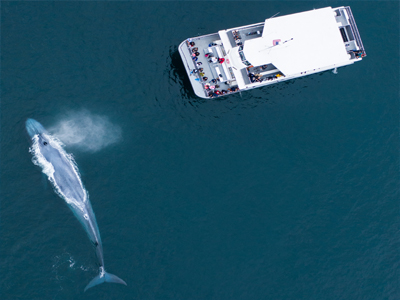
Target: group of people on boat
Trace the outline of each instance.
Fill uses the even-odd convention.
[[[208,95],[211,99],[212,98],[228,94],[234,92],[238,91],[240,89],[237,87],[228,88],[227,90],[223,90],[219,91],[220,90],[214,90],[210,87],[206,90],[209,90]],[[218,85],[214,86],[217,87]]]
[[[190,72],[191,76],[193,74],[197,74],[198,72],[201,77],[205,76],[204,75],[204,71],[203,73],[204,69],[202,68],[198,68],[200,69],[194,69]]]
[[[263,78],[261,74],[257,74],[249,73],[248,75],[251,82],[252,83],[258,82],[260,83],[265,80],[269,81],[272,80],[276,79],[283,76],[284,75],[278,74],[274,75]]]
[[[233,30],[232,33],[234,37],[235,40],[241,39],[240,34],[238,30]]]
[[[350,52],[354,53],[356,59],[364,57],[365,55],[363,51],[364,50],[351,50]]]
[[[193,48],[192,51],[192,58],[199,56],[201,54],[198,52],[198,48],[196,47],[197,48]]]
[[[233,30],[232,32],[234,40],[235,40],[235,42],[238,46],[242,45],[241,38],[240,34],[238,30]]]
[[[238,91],[240,89],[237,87],[232,87],[225,90],[226,89],[220,90],[217,89],[221,87],[220,86],[219,83],[218,85],[219,79],[213,79],[209,82],[204,84],[204,88],[206,91],[209,97],[212,98],[224,95],[230,93]]]
[[[205,56],[205,58],[207,58],[209,63],[215,63],[217,62],[221,64],[226,60],[223,58],[219,58],[215,57],[213,53],[206,53]]]
[[[250,80],[252,83],[257,82],[262,82],[263,80],[262,75],[260,74],[256,74],[250,73],[248,74],[250,79]]]
[[[192,49],[192,59],[195,63],[198,59],[198,57],[200,54],[198,51],[198,47],[196,47]],[[190,39],[188,39],[187,42],[188,47],[190,47],[190,48],[195,46],[195,42],[194,42]],[[199,65],[201,65],[201,63],[196,63]]]
[[[198,77],[194,79],[198,81],[203,81],[204,86],[203,86],[207,93],[210,98],[218,97],[226,94],[238,91],[240,89],[237,87],[232,87],[225,90],[218,90],[219,86],[220,78],[216,78],[209,81],[209,78],[205,74],[203,67],[197,68],[202,65],[202,62],[196,62],[200,54],[198,51],[198,47],[194,47],[195,43],[191,40],[187,40],[188,48],[190,49],[192,58],[196,68],[190,71],[190,75],[198,75]],[[215,57],[213,53],[205,53],[205,57],[210,59],[209,62],[215,62],[224,63],[225,59],[221,57],[221,58]],[[209,47],[215,46],[215,43],[210,43]]]

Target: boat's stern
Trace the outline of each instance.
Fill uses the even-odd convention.
[[[350,7],[343,7],[333,8],[334,15],[347,52],[349,55],[349,59],[354,61],[361,60],[366,56],[366,52],[363,44],[357,27]]]

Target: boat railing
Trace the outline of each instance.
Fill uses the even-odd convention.
[[[351,10],[349,6],[345,7],[345,8],[348,15],[350,24],[357,44],[363,54],[363,57],[367,55],[366,54],[361,38],[357,27]]]
[[[261,23],[257,23],[249,25],[238,27],[232,28],[227,30],[235,31],[233,30],[245,30],[250,29],[261,26],[264,26],[265,22],[259,22]]]
[[[181,43],[180,47],[182,50],[183,52],[185,47],[187,50],[188,48],[186,41],[185,39],[185,41]],[[190,70],[191,69],[189,63],[186,58],[186,55],[183,56],[183,57],[185,60],[188,70]]]
[[[230,73],[233,80],[235,79],[235,76],[233,72],[231,67],[229,67],[228,70]]]

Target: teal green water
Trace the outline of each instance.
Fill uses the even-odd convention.
[[[1,6],[1,259],[1,299],[371,299],[400,299],[399,246],[399,3],[394,1],[306,2],[13,2],[2,1]],[[338,74],[327,72],[240,94],[207,101],[194,97],[176,48],[186,38],[236,26],[260,22],[278,12],[282,15],[328,6],[351,5],[368,56],[361,62],[338,70]],[[84,286],[97,274],[95,253],[81,226],[31,160],[30,141],[25,129],[26,118],[36,119],[65,143],[67,152],[73,153],[96,215],[103,243],[106,269],[125,280],[129,286],[104,284],[83,293]]]

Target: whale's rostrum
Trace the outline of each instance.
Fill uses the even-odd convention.
[[[92,279],[85,289],[86,290],[96,285],[106,282],[120,283],[126,285],[125,281],[116,276],[105,271],[104,264],[103,249],[100,234],[94,213],[89,198],[88,193],[84,187],[81,180],[79,171],[75,162],[74,158],[63,149],[63,144],[56,138],[48,133],[40,123],[32,119],[26,120],[26,128],[32,140],[32,145],[29,150],[33,156],[32,160],[34,164],[40,166],[54,187],[55,191],[67,204],[84,228],[88,236],[96,251],[99,267],[99,275]]]

